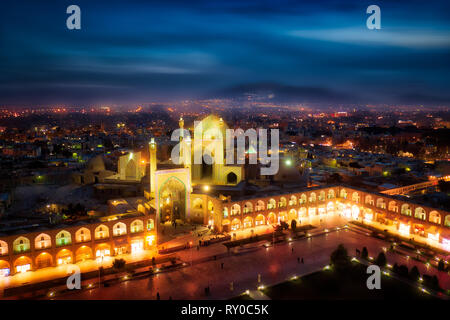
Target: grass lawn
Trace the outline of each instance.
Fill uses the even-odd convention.
[[[430,295],[419,290],[419,289],[401,281],[382,274],[381,281],[381,290],[375,289],[369,290],[366,285],[367,278],[371,275],[366,274],[366,266],[354,263],[348,271],[342,273],[332,270],[327,270],[319,271],[297,279],[289,281],[264,289],[263,292],[273,300],[321,299],[349,299],[353,300],[364,299],[437,299]]]

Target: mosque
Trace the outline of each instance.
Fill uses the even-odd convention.
[[[234,233],[244,229],[251,230],[263,225],[274,225],[284,222],[290,224],[293,219],[299,224],[307,222],[310,217],[318,216],[324,219],[331,215],[338,214],[350,219],[370,223],[375,222],[387,228],[394,228],[405,237],[422,237],[432,246],[450,251],[450,212],[414,203],[407,198],[367,191],[343,185],[308,187],[303,183],[278,186],[266,177],[251,176],[252,167],[247,165],[228,165],[223,163],[195,164],[192,159],[194,148],[211,148],[211,144],[217,143],[214,132],[222,132],[222,138],[227,127],[223,120],[215,116],[208,116],[192,128],[194,139],[184,135],[180,136],[180,164],[158,162],[157,155],[158,146],[154,138],[148,144],[148,162],[141,152],[120,152],[117,157],[117,171],[107,169],[100,157],[93,158],[84,171],[77,173],[73,179],[78,183],[92,183],[99,195],[108,199],[111,210],[107,215],[73,223],[34,227],[0,234],[0,274],[7,275],[93,259],[116,256],[127,253],[136,254],[145,250],[156,250],[158,243],[158,229],[161,224],[176,220],[189,223],[207,225],[218,232]],[[301,180],[302,176],[294,164],[280,160],[279,178],[286,176],[291,180]],[[224,150],[213,148],[212,157],[223,156]],[[184,130],[184,121],[180,119],[179,128]],[[200,135],[202,142],[194,141]]]

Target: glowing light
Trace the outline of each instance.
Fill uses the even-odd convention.
[[[399,228],[399,233],[403,234],[404,235],[409,235],[410,233],[410,225],[404,224],[405,223],[400,223]]]
[[[430,233],[428,233],[428,239],[430,240],[439,242],[439,233],[434,234]]]
[[[287,159],[285,162],[286,166],[291,166],[292,164],[292,160],[291,159]]]
[[[259,286],[258,285],[258,290],[262,290],[266,287],[263,285]]]
[[[203,190],[207,192],[210,190],[210,186],[209,185],[205,185],[204,187],[203,185]]]

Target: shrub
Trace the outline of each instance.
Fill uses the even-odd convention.
[[[409,276],[411,280],[417,281],[420,277],[420,273],[417,267],[415,265],[410,271]]]
[[[375,261],[375,264],[381,267],[385,267],[387,263],[387,260],[385,255],[384,252],[380,252],[377,257]]]
[[[330,258],[330,264],[334,266],[337,270],[341,270],[346,268],[351,265],[349,255],[348,257],[347,249],[342,245],[344,244],[340,244],[335,251],[332,252]]]
[[[291,230],[295,232],[296,231],[297,223],[295,219],[294,218],[291,222]]]
[[[366,247],[363,247],[361,254],[361,258],[362,258],[366,260],[368,259],[368,251]]]
[[[443,260],[441,258],[438,263],[437,269],[440,271],[445,271],[445,265]]]

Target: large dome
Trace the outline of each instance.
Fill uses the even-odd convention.
[[[89,160],[89,161],[87,165],[87,171],[97,172],[106,170],[105,169],[105,166],[103,158],[103,156],[99,155]]]

